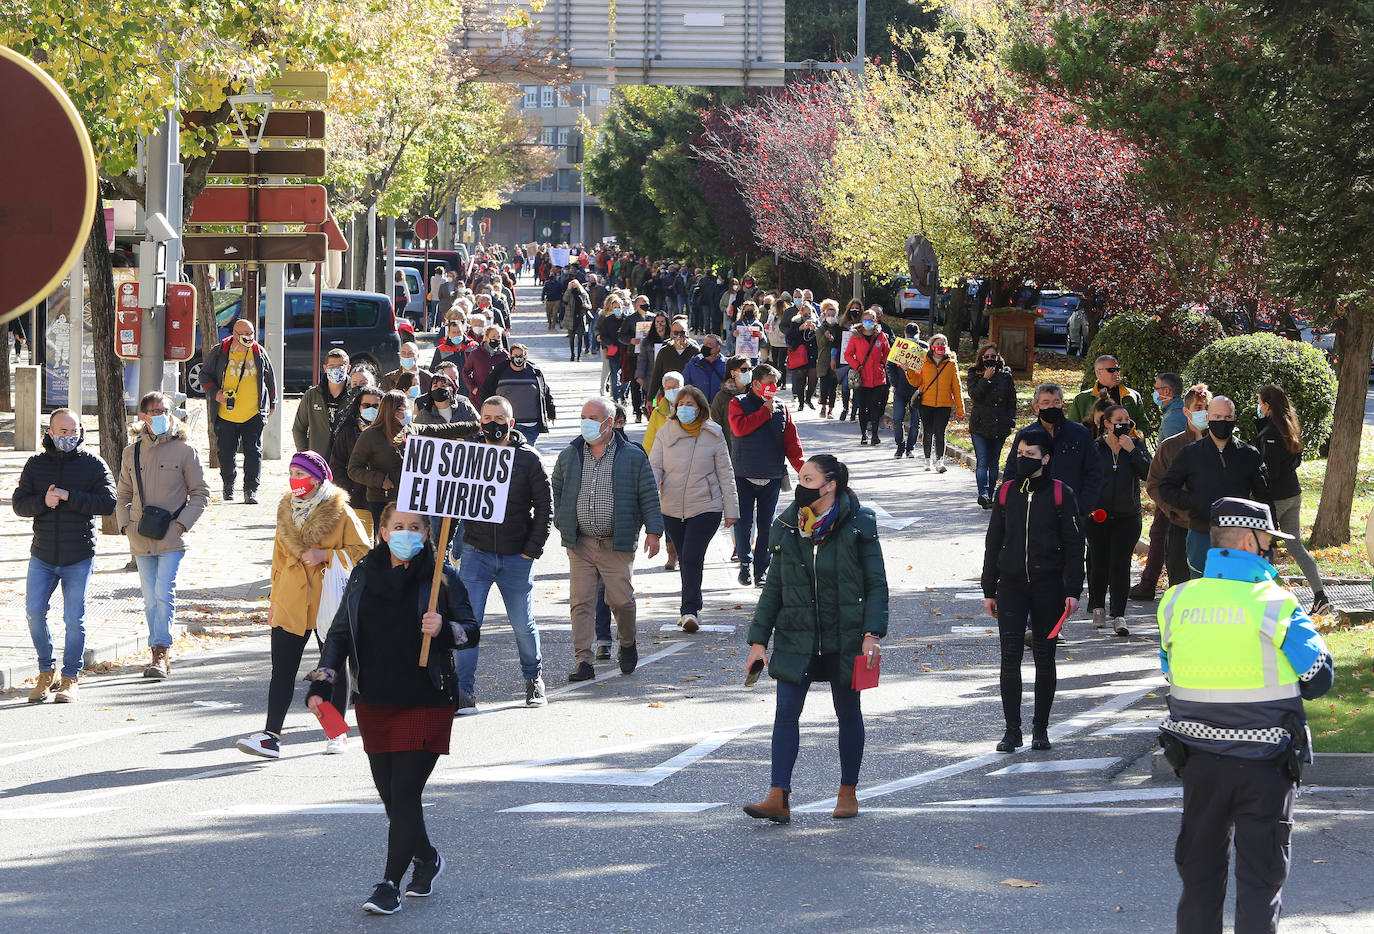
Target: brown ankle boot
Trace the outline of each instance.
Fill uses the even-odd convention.
[[[756,804],[745,805],[743,810],[750,817],[769,820],[777,823],[786,824],[790,822],[789,791],[776,787],[772,787],[764,801]]]
[[[153,647],[152,652],[152,662],[143,670],[143,677],[158,680],[166,679],[170,672],[169,649],[165,647]]]
[[[836,819],[844,819],[857,817],[858,811],[858,803],[856,795],[856,785],[842,785],[839,789],[836,805],[831,816]]]
[[[58,689],[57,669],[40,672],[35,686],[26,699],[29,704],[43,703],[48,699],[48,695]]]

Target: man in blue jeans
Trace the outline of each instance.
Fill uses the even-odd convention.
[[[77,417],[65,408],[53,412],[43,440],[43,451],[29,458],[23,468],[12,501],[16,515],[33,519],[33,535],[26,587],[26,614],[39,666],[38,682],[28,697],[29,703],[43,703],[54,690],[56,703],[76,702],[85,646],[85,599],[95,551],[95,517],[113,514],[115,506],[115,481],[100,457],[83,449],[84,433]],[[47,617],[51,597],[60,582],[63,592],[65,635],[60,684]]]
[[[751,553],[754,584],[762,588],[770,559],[767,549],[768,538],[788,461],[799,473],[805,461],[795,424],[785,405],[775,401],[780,372],[769,364],[762,364],[752,369],[749,390],[730,400],[727,419],[733,436],[732,450],[741,517],[734,527],[736,550],[740,565],[738,580],[742,586],[751,583]],[[755,537],[751,550],[751,528]]]
[[[512,407],[503,396],[488,397],[481,408],[481,439],[483,443],[515,448],[505,515],[500,523],[464,519],[462,559],[458,569],[479,624],[483,621],[488,594],[493,583],[499,589],[515,637],[525,684],[526,706],[541,707],[547,704],[539,636],[532,610],[533,564],[542,553],[552,527],[552,497],[550,480],[538,455],[515,428]],[[457,711],[459,715],[476,714],[475,677],[479,649],[461,649],[456,652],[460,695]]]

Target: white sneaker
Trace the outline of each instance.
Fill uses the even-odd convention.
[[[936,472],[941,473],[946,472],[945,458],[942,456],[936,458]]]
[[[337,755],[346,754],[349,750],[347,733],[328,740],[326,746],[325,755]]]
[[[1106,625],[1106,613],[1105,608],[1100,607],[1092,610],[1092,624],[1094,629],[1103,629]]]
[[[1124,637],[1129,635],[1129,630],[1126,625],[1124,617],[1115,617],[1113,620],[1113,630],[1117,636]]]
[[[280,747],[278,739],[265,732],[259,732],[238,741],[236,745],[239,750],[248,754],[264,758],[275,759],[280,757]]]
[[[686,614],[679,620],[679,624],[685,633],[696,633],[699,629],[699,624],[697,616],[693,614]]]

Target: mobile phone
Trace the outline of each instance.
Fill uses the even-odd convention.
[[[750,667],[744,683],[745,687],[750,687],[756,684],[764,670],[766,662],[762,659],[758,659]]]

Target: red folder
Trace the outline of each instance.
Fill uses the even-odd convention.
[[[852,684],[852,688],[858,692],[875,686],[879,683],[880,665],[880,655],[872,670],[867,667],[867,656],[861,654],[855,658]]]
[[[1064,624],[1069,616],[1071,611],[1066,607],[1065,612],[1047,635],[1046,639],[1054,639],[1058,637]]]
[[[349,731],[349,727],[344,717],[332,703],[325,701],[320,704],[316,710],[316,715],[328,738],[332,739],[345,734]]]

